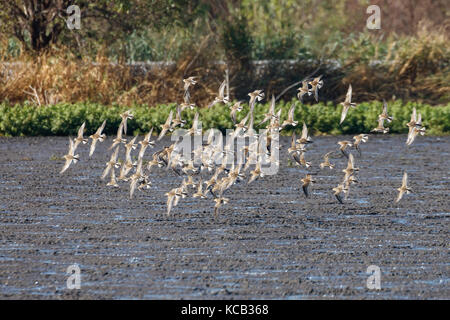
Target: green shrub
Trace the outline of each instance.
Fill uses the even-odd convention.
[[[128,121],[128,134],[143,134],[147,132],[153,127],[155,132],[160,132],[160,125],[166,121],[170,111],[176,112],[176,104],[162,105],[151,107],[144,105],[137,105],[130,107],[116,105],[106,106],[95,103],[60,104],[38,107],[30,104],[16,105],[12,106],[5,103],[0,105],[0,135],[11,136],[21,136],[76,135],[79,127],[82,123],[86,121],[86,135],[92,134],[106,118],[107,122],[104,132],[109,135],[115,135],[121,120],[119,114],[130,108],[135,117]],[[302,123],[306,123],[312,134],[346,134],[367,133],[377,125],[377,118],[382,109],[382,102],[377,101],[360,103],[356,109],[350,109],[343,124],[339,125],[342,106],[338,105],[320,103],[315,105],[304,105],[296,101],[277,102],[276,109],[282,108],[281,121],[287,118],[289,108],[295,103],[295,119],[300,123],[295,129],[298,135],[301,131]],[[388,113],[394,117],[392,124],[385,123],[390,129],[390,133],[408,133],[406,124],[410,119],[411,113],[414,107],[422,114],[423,123],[427,128],[427,133],[437,135],[450,133],[450,104],[442,106],[432,106],[415,102],[404,102],[400,100],[388,102]],[[216,128],[222,131],[235,127],[229,115],[229,108],[220,104],[208,109],[198,109],[203,129]],[[266,104],[256,104],[254,118],[255,129],[262,120],[270,105]],[[186,128],[191,126],[196,110],[184,110],[181,117],[187,120]],[[237,121],[243,120],[249,109],[245,104],[243,110],[237,114]],[[281,134],[291,134],[294,128],[288,126]]]

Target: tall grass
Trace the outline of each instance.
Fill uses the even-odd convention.
[[[187,55],[183,60],[179,60],[174,68],[159,68],[145,72],[141,72],[138,67],[133,67],[123,62],[114,62],[103,52],[99,52],[95,58],[88,57],[78,58],[68,50],[63,49],[53,49],[37,56],[25,53],[16,58],[0,61],[0,101],[12,103],[22,103],[31,100],[35,105],[53,104],[64,102],[73,103],[87,101],[105,104],[111,104],[116,103],[126,105],[147,103],[152,104],[180,101],[182,96],[182,80],[187,74],[202,75],[202,83],[191,90],[197,101],[206,104],[211,95],[217,90],[218,85],[217,74],[223,75],[223,66],[210,66],[207,61],[203,61],[198,57]],[[198,63],[204,63],[202,68],[198,68]]]
[[[424,24],[416,36],[399,37],[394,35],[385,40],[372,37],[367,34],[362,34],[348,39],[340,44],[336,57],[343,67],[343,75],[342,82],[346,84],[352,83],[356,97],[362,100],[397,97],[406,100],[417,100],[430,103],[444,103],[450,101],[450,47],[449,38],[444,31],[444,27],[431,30]]]
[[[263,89],[268,96],[282,92],[285,88],[314,72],[324,75],[325,85],[320,94],[320,100],[338,102],[344,98],[348,85],[352,83],[354,98],[361,101],[389,99],[393,98],[435,104],[447,103],[450,99],[450,43],[448,35],[441,29],[430,30],[424,26],[416,36],[391,36],[385,39],[364,33],[343,38],[338,36],[322,48],[320,55],[309,44],[308,36],[251,40],[244,35],[231,33],[227,45],[232,98],[247,99],[247,93],[256,89]],[[87,101],[105,104],[117,103],[122,105],[143,104],[152,105],[182,101],[182,78],[193,75],[199,76],[199,84],[191,89],[192,100],[200,107],[208,104],[213,98],[220,83],[224,78],[226,65],[212,63],[222,57],[215,38],[206,36],[201,41],[185,45],[183,57],[176,61],[175,66],[170,68],[156,68],[144,73],[121,60],[115,61],[106,54],[106,50],[101,51],[94,57],[79,57],[66,48],[54,49],[37,56],[17,51],[16,57],[0,52],[0,100],[12,103],[22,103],[29,100],[36,104],[73,103]],[[273,59],[277,57],[298,59],[294,64],[274,60],[261,70],[250,69],[249,55],[253,55],[259,50],[264,51],[260,57]],[[288,100],[295,96],[296,91],[294,87],[282,97]],[[243,41],[248,55],[244,57],[238,56]]]

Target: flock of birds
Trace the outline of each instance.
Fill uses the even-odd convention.
[[[222,149],[223,138],[215,140],[211,129],[207,142],[192,150],[191,157],[186,157],[180,152],[179,140],[153,153],[150,161],[143,161],[146,149],[154,147],[156,141],[151,141],[153,128],[136,144],[137,136],[128,141],[124,136],[127,132],[127,120],[133,119],[132,110],[119,114],[122,120],[109,150],[113,150],[110,159],[107,163],[102,175],[103,180],[109,175],[110,179],[106,186],[119,187],[118,181],[129,182],[131,199],[137,186],[138,190],[149,188],[151,184],[149,177],[153,167],[165,168],[184,178],[181,185],[167,192],[167,215],[170,215],[172,208],[178,204],[179,200],[188,196],[190,187],[194,189],[192,196],[196,198],[206,198],[211,194],[215,202],[214,213],[216,218],[221,206],[230,201],[223,194],[235,184],[245,179],[246,173],[250,170],[248,184],[264,176],[263,165],[270,163],[280,164],[274,154],[279,152],[279,132],[287,127],[296,127],[299,123],[294,119],[295,103],[291,106],[287,119],[281,122],[281,108],[276,112],[275,99],[273,95],[268,111],[258,126],[267,123],[266,127],[268,134],[263,137],[264,143],[256,140],[245,146],[239,156],[234,150],[232,142],[239,137],[259,137],[254,128],[253,114],[256,103],[265,98],[262,89],[249,93],[249,112],[240,122],[236,122],[236,113],[242,111],[242,100],[230,105],[230,97],[224,94],[227,84],[226,79],[220,86],[217,95],[208,107],[221,103],[230,108],[230,116],[236,127]],[[356,174],[359,170],[355,165],[355,158],[350,149],[356,150],[361,157],[360,144],[368,141],[368,134],[362,133],[353,137],[353,141],[338,141],[339,149],[328,152],[323,157],[323,161],[319,166],[322,170],[327,167],[331,170],[336,166],[330,162],[330,156],[337,151],[348,159],[342,182],[332,189],[337,200],[341,203],[348,197],[351,185],[358,182]],[[186,108],[195,109],[195,104],[190,101],[190,88],[197,83],[197,77],[190,77],[183,80],[184,87],[183,102],[178,105],[174,119],[172,110],[162,126],[157,140],[161,140],[167,133],[184,126],[186,122],[182,117],[182,113]],[[311,162],[306,161],[307,146],[313,142],[309,135],[307,125],[303,122],[301,137],[297,139],[294,131],[288,152],[296,164],[307,169],[311,167]],[[77,163],[80,158],[75,152],[80,143],[87,144],[89,139],[84,138],[85,122],[79,129],[76,139],[69,138],[69,151],[64,157],[65,163],[60,173],[65,172],[72,163]],[[296,97],[303,103],[304,95],[313,95],[318,102],[318,94],[323,85],[322,76],[303,81]],[[415,107],[407,125],[409,129],[406,145],[411,145],[418,134],[424,135],[426,129],[422,124],[421,114],[417,115]],[[385,121],[389,123],[394,119],[388,115],[388,107],[385,100],[382,112],[378,117],[378,125],[370,132],[386,134],[390,129],[384,126]],[[90,136],[91,142],[89,156],[93,155],[98,141],[103,142],[107,136],[102,133],[106,124],[106,119],[95,133]],[[348,89],[341,113],[340,124],[344,121],[350,108],[356,108],[357,104],[352,101],[352,89],[351,84]],[[199,115],[196,111],[191,129],[186,130],[185,136],[201,135],[203,131],[199,127]],[[407,174],[405,171],[395,202],[400,201],[404,194],[413,191],[408,187]],[[316,182],[309,172],[301,181],[304,195],[309,196],[309,186]],[[124,146],[126,160],[120,161],[118,157],[121,146]],[[140,145],[137,161],[133,161],[131,153]],[[204,182],[201,172],[214,172],[209,179]],[[118,178],[115,169],[119,169]]]

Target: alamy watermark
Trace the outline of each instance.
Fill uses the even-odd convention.
[[[366,27],[371,30],[377,29],[381,29],[381,18],[380,7],[377,5],[371,5],[366,9],[366,13],[371,15],[367,18],[366,25]]]
[[[81,29],[81,11],[79,6],[75,5],[70,5],[66,10],[66,12],[68,16],[68,18],[66,22],[68,29],[72,30],[75,29]]]
[[[80,268],[78,264],[74,264],[72,265],[71,265],[67,268],[66,273],[70,274],[66,282],[67,288],[68,289],[80,289],[81,287],[81,272]]]
[[[171,136],[171,140],[175,142],[173,152],[171,152],[171,159],[176,161],[191,162],[197,165],[203,165],[207,167],[212,167],[217,165],[222,166],[259,165],[263,175],[274,175],[278,173],[279,165],[279,130],[273,130],[245,130],[239,131],[227,129],[224,136],[220,130],[214,129],[209,129],[202,136],[201,122],[199,122],[196,132],[184,129],[176,129]]]
[[[374,290],[372,289],[380,290],[381,288],[381,270],[379,266],[375,265],[371,265],[367,268],[366,273],[370,275],[367,280],[366,284],[368,289]]]

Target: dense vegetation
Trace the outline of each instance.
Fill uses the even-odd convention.
[[[121,119],[119,113],[128,110],[128,106],[105,106],[94,103],[67,104],[63,103],[54,105],[38,107],[31,104],[11,106],[7,104],[0,104],[0,135],[13,136],[24,135],[28,136],[45,135],[76,135],[79,126],[86,120],[86,134],[92,134],[105,118],[107,122],[104,132],[109,135],[115,135]],[[282,107],[282,119],[286,119],[288,111],[292,103],[296,103],[295,118],[300,124],[296,130],[301,130],[301,122],[305,122],[313,134],[340,134],[369,133],[377,124],[377,116],[382,110],[382,102],[371,102],[359,104],[357,108],[350,110],[343,124],[339,126],[341,107],[330,104],[304,105],[297,101],[277,103],[276,110]],[[407,133],[406,123],[410,120],[411,112],[414,106],[422,115],[424,124],[427,128],[427,134],[450,134],[450,104],[443,106],[434,106],[418,103],[397,101],[389,101],[389,114],[395,118],[391,124],[386,124],[390,129],[390,133]],[[152,126],[159,133],[159,125],[164,123],[170,111],[176,109],[176,104],[160,105],[151,108],[146,105],[138,105],[132,106],[134,118],[128,122],[129,133],[142,134],[148,132]],[[221,105],[217,105],[210,109],[198,109],[203,129],[214,128],[223,130],[234,127],[229,115],[229,109]],[[255,124],[260,123],[268,109],[268,104],[258,104],[255,110]],[[191,110],[185,110],[182,117],[188,120],[186,127],[190,127],[195,111]],[[248,105],[238,114],[237,119],[242,119],[248,111]],[[289,134],[292,128],[282,131]]]
[[[229,68],[231,97],[237,99],[247,98],[247,93],[256,89],[264,89],[267,95],[280,94],[285,88],[311,74],[323,74],[326,82],[320,97],[321,101],[337,103],[345,96],[348,84],[352,84],[356,101],[367,101],[393,98],[436,105],[447,104],[450,99],[450,49],[448,15],[448,1],[442,0],[405,1],[387,0],[369,1],[351,0],[333,1],[307,0],[303,1],[281,0],[150,0],[76,1],[81,8],[81,30],[65,29],[66,6],[75,2],[68,0],[55,1],[33,0],[0,1],[0,100],[13,104],[34,100],[35,104],[74,103],[89,101],[107,105],[116,103],[123,105],[144,104],[155,105],[181,101],[182,78],[191,75],[200,76],[199,85],[194,89],[193,98],[198,105],[206,105],[224,78],[225,68]],[[137,61],[175,61],[174,68],[153,69],[146,73],[135,72],[128,64]],[[368,4],[378,4],[381,9],[381,30],[366,29]],[[271,61],[263,70],[256,68],[251,61],[265,58]],[[283,99],[289,100],[296,94],[294,87],[283,95]],[[50,6],[45,11],[33,3]],[[294,59],[289,64],[279,59]],[[214,64],[220,60],[227,64]]]

